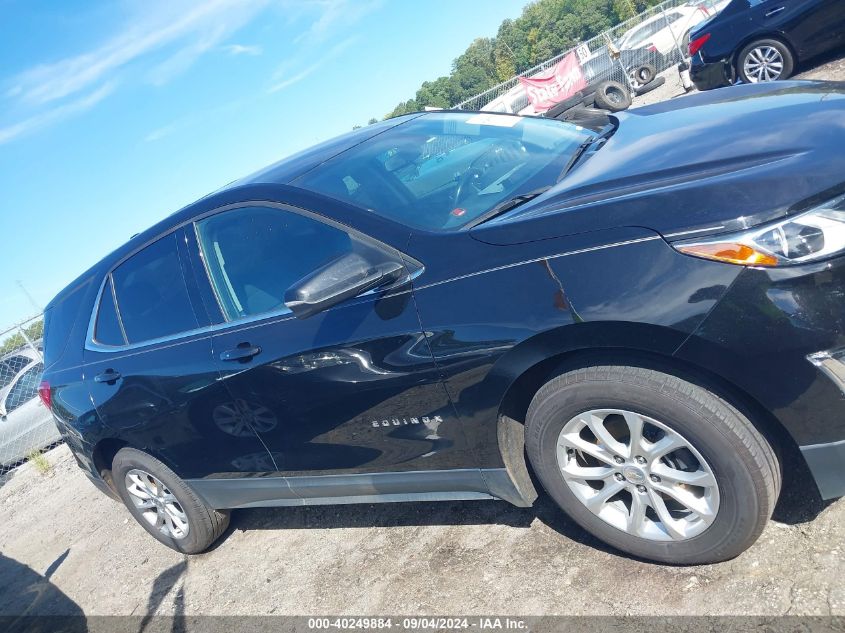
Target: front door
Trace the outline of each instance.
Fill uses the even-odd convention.
[[[284,303],[285,291],[295,282],[343,256],[359,252],[388,261],[403,263],[398,251],[302,210],[267,203],[219,211],[195,223],[201,282],[209,283],[225,317],[212,336],[213,355],[235,405],[231,417],[247,420],[271,452],[277,471],[289,476],[433,470],[470,467],[474,462],[420,327],[410,287],[411,270],[404,266],[399,280],[306,318],[295,317]]]

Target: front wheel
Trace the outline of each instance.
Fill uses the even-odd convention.
[[[560,507],[585,529],[616,548],[639,557],[675,564],[699,564],[719,562],[736,556],[756,541],[772,513],[780,488],[780,468],[772,447],[744,415],[712,392],[670,374],[633,366],[599,366],[575,370],[558,376],[542,387],[532,400],[526,420],[526,446],[529,459],[546,491]]]
[[[229,514],[210,507],[187,486],[184,481],[160,461],[146,453],[132,448],[122,448],[113,459],[112,476],[114,484],[121,499],[137,522],[155,538],[172,549],[187,554],[196,554],[205,550],[219,538],[229,524]]]

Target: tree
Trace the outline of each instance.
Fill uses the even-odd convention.
[[[518,18],[503,20],[494,38],[476,38],[453,63],[450,74],[421,84],[414,98],[400,103],[385,118],[422,109],[426,106],[448,108],[528,70],[534,66],[566,51],[656,4],[660,0],[537,0],[527,5]]]
[[[43,334],[43,320],[40,319],[22,329],[26,335],[26,339],[21,333],[17,331],[3,341],[0,345],[0,356],[23,347],[27,345],[27,337],[32,343],[42,338]]]

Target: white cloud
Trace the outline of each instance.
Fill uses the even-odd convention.
[[[130,19],[128,27],[103,44],[87,52],[26,70],[15,78],[6,92],[6,97],[13,97],[32,105],[43,105],[72,95],[108,78],[121,68],[141,57],[190,37],[199,37],[198,41],[191,42],[164,64],[163,77],[172,76],[173,70],[184,70],[204,52],[243,25],[265,4],[265,0],[212,0],[195,5],[178,2],[163,4],[144,4],[145,17]]]
[[[309,76],[318,70],[324,65],[337,57],[344,51],[357,41],[358,37],[351,37],[342,41],[333,47],[324,55],[315,62],[311,63],[301,70],[291,75],[288,71],[291,64],[289,62],[282,65],[276,72],[273,77],[273,82],[266,92],[270,93],[274,93],[291,86]]]
[[[222,47],[222,50],[234,56],[244,55],[253,56],[257,56],[262,54],[263,50],[259,45],[251,45],[231,44]]]
[[[308,29],[294,39],[294,43],[305,41],[306,44],[313,44],[322,42],[338,27],[347,28],[382,5],[384,0],[313,0],[304,6],[300,4],[300,8],[305,8],[312,12],[316,10],[318,14],[317,18]]]
[[[90,109],[112,93],[116,85],[113,81],[105,84],[82,98],[69,102],[52,109],[30,117],[18,123],[0,129],[0,146],[17,138],[33,132],[74,115],[80,114]]]
[[[188,127],[199,124],[215,116],[228,112],[237,110],[256,97],[233,100],[214,107],[193,111],[186,115],[152,131],[145,136],[143,142],[155,142],[173,134],[174,133]]]
[[[195,64],[202,56],[213,50],[221,50],[230,55],[260,56],[264,50],[259,46],[224,42],[267,7],[271,0],[206,0],[200,4],[192,0],[169,0],[160,2],[139,1],[135,14],[128,17],[124,27],[109,39],[86,51],[27,69],[0,85],[0,127],[0,144],[4,144],[91,108],[111,94],[118,83],[128,84],[142,80],[157,86],[166,84]],[[319,57],[317,52],[328,37],[333,37],[381,5],[384,0],[275,0],[274,5],[286,19],[295,21],[308,20],[299,36],[292,42],[299,50],[288,63],[277,69],[268,92],[277,92],[305,79],[353,43],[354,38],[347,38]],[[186,125],[186,118],[148,133],[144,140],[155,141]],[[287,72],[298,65],[301,69],[295,72]]]

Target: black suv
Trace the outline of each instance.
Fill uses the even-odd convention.
[[[492,113],[436,112],[408,115],[371,125],[298,154],[188,206],[135,237],[74,281],[53,300],[46,311],[44,398],[81,468],[96,486],[121,499],[141,525],[160,541],[184,553],[201,552],[221,535],[232,508],[444,499],[499,499],[530,507],[537,496],[528,467],[557,504],[584,527],[621,550],[662,561],[697,563],[734,557],[755,541],[773,510],[781,485],[780,455],[799,447],[824,498],[845,494],[845,255],[845,171],[842,86],[806,83],[746,86],[674,100],[584,125]]]

